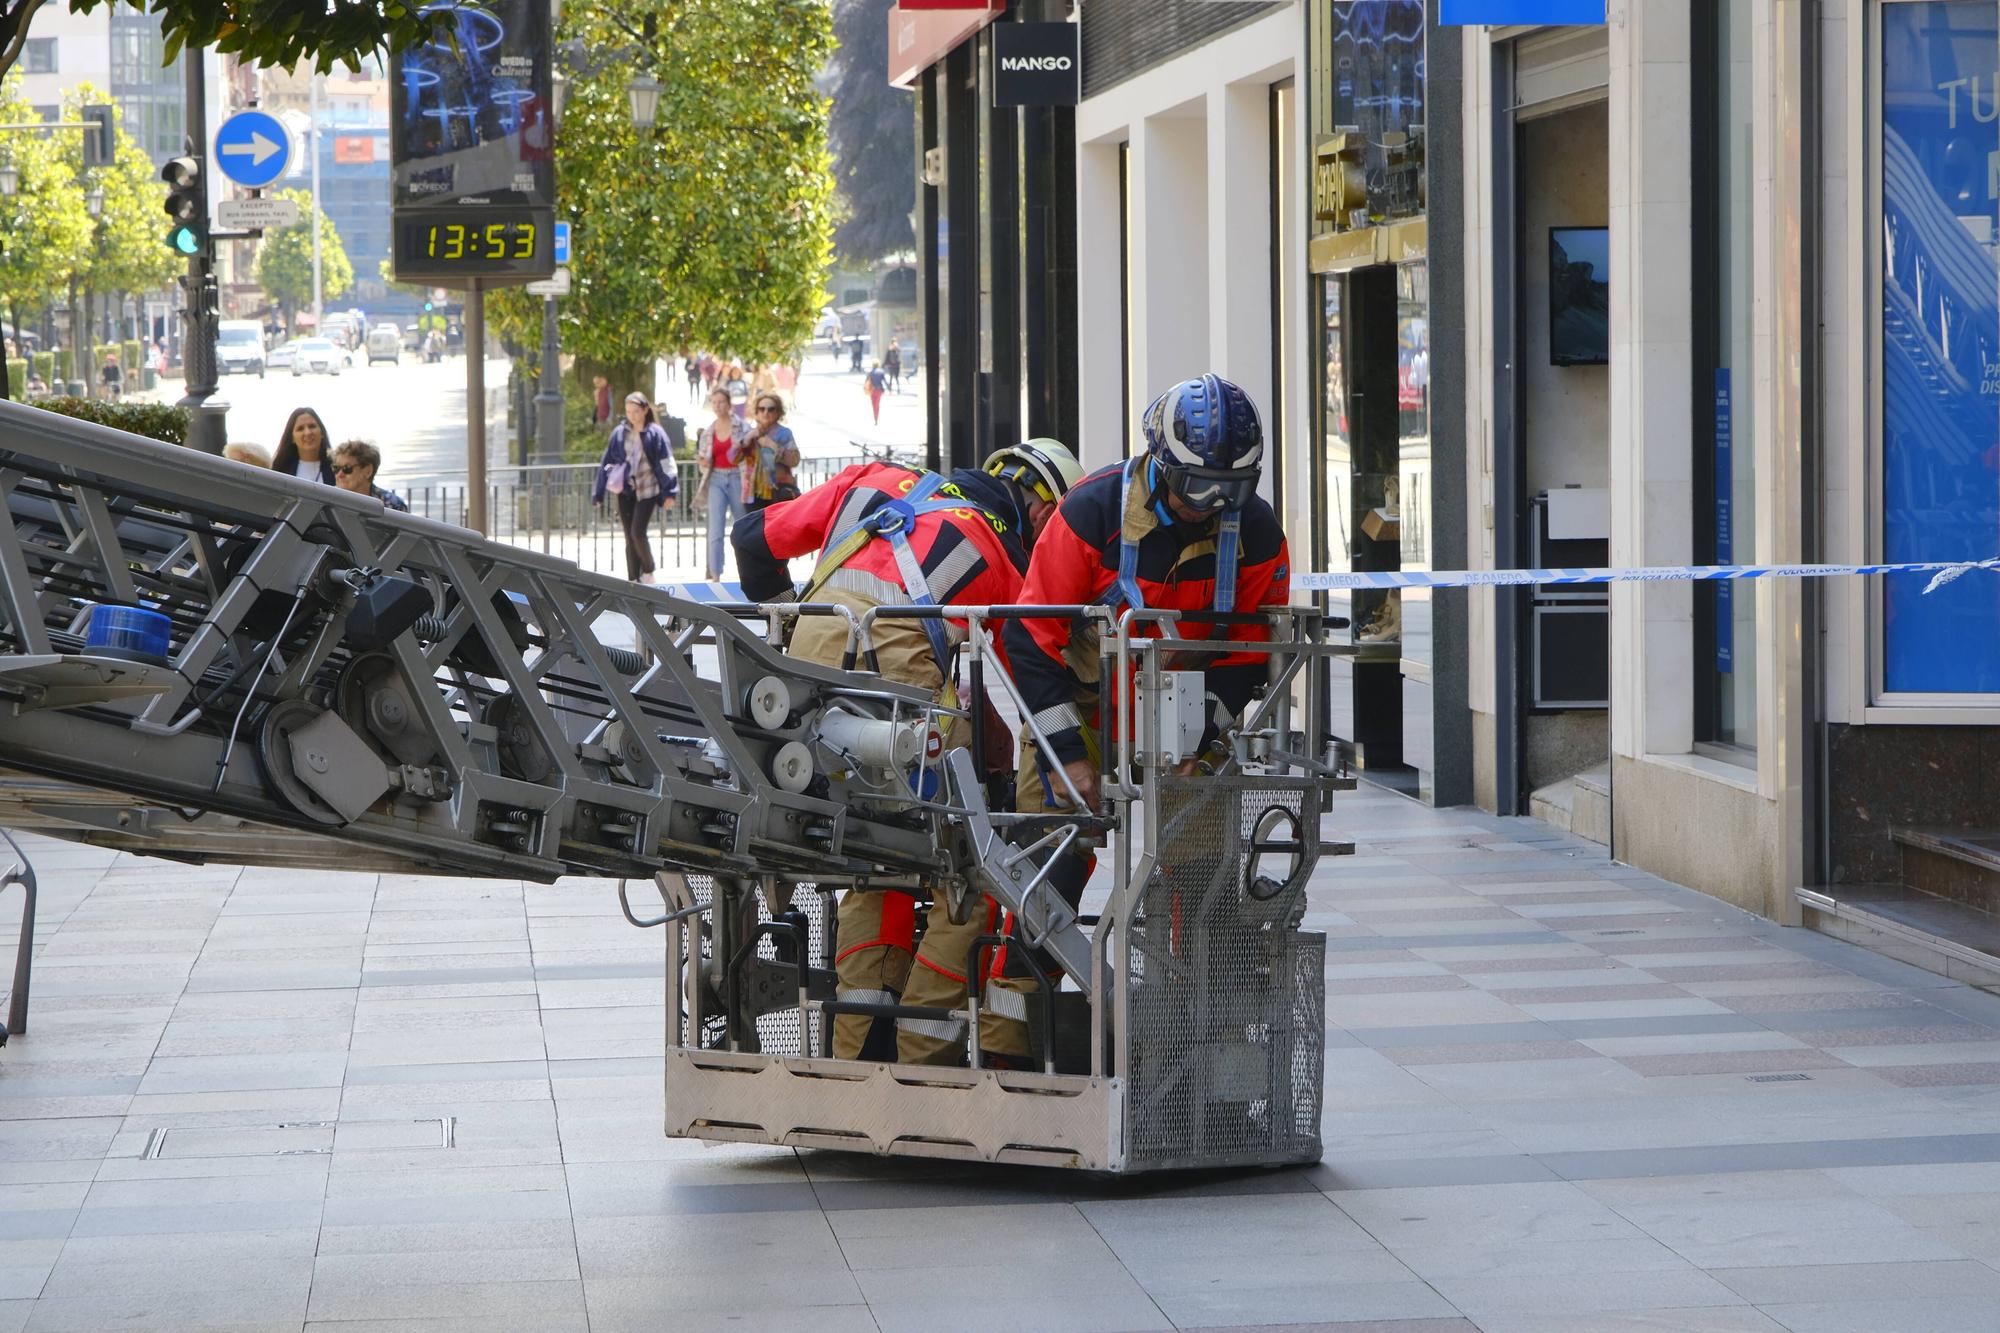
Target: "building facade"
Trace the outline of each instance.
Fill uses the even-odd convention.
[[[1987,164],[2000,160],[1992,77],[2000,8],[1989,0],[1887,0],[1843,7],[1788,0],[1709,0],[1685,6],[1612,0],[1602,28],[1465,30],[1467,323],[1471,433],[1491,444],[1467,459],[1470,548],[1484,567],[1529,564],[1552,496],[1577,524],[1598,505],[1559,492],[1600,490],[1609,561],[1616,566],[1989,559],[2000,542],[1999,189]],[[1990,937],[1992,851],[1981,846],[2000,825],[2000,580],[1980,572],[1927,592],[1925,576],[1614,585],[1606,599],[1608,702],[1600,725],[1536,697],[1537,621],[1552,603],[1533,589],[1475,595],[1470,640],[1480,802],[1516,811],[1590,761],[1570,808],[1625,860],[1768,916],[1866,937],[1942,965]],[[1575,355],[1587,331],[1603,362]]]

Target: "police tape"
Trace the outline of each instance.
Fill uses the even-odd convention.
[[[1587,585],[1626,582],[1722,581],[1767,578],[1815,578],[1858,575],[1931,574],[1925,595],[1975,570],[2000,571],[2000,558],[1964,562],[1931,562],[1854,565],[1832,564],[1629,567],[1625,568],[1559,568],[1447,571],[1300,572],[1291,577],[1293,591],[1316,591],[1542,585]],[[679,599],[705,604],[740,604],[749,601],[738,582],[686,582],[667,585],[662,590]]]
[[[1728,581],[1767,578],[1816,578],[1863,575],[1932,574],[1924,590],[1925,595],[1975,570],[2000,570],[2000,558],[1962,562],[1915,562],[1854,565],[1832,564],[1633,567],[1629,568],[1557,568],[1443,571],[1300,572],[1292,576],[1291,587],[1296,591],[1318,591],[1540,585],[1587,585],[1632,582]]]

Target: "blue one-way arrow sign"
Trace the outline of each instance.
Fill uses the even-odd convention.
[[[283,175],[288,165],[290,152],[290,134],[275,117],[256,111],[244,111],[231,116],[218,130],[215,137],[215,163],[218,170],[229,179],[247,188],[260,188],[270,185]]]
[[[554,245],[554,262],[559,266],[569,263],[570,257],[570,222],[558,220],[555,224]]]

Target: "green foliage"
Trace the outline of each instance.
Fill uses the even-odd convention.
[[[572,233],[573,294],[561,302],[563,346],[583,367],[648,365],[657,354],[696,346],[753,361],[789,357],[809,338],[829,257],[833,199],[825,141],[827,106],[813,84],[830,48],[827,0],[568,0],[558,35],[600,55],[600,69],[572,80],[557,138],[557,163]],[[490,301],[495,330],[527,347],[539,343],[540,300],[510,288]],[[626,84],[642,68],[662,83],[657,125],[644,133],[631,125]],[[643,57],[620,54],[636,44]]]
[[[92,422],[163,442],[178,445],[185,442],[189,414],[186,409],[174,405],[133,402],[111,403],[76,397],[57,396],[35,400],[33,406],[58,414]]]
[[[74,377],[74,349],[66,344],[53,349],[55,370],[59,378],[66,381]]]
[[[333,221],[323,213],[315,213],[309,192],[291,190],[274,192],[273,197],[292,199],[300,208],[300,220],[291,227],[267,232],[258,248],[254,277],[269,297],[291,312],[311,305],[313,295],[312,266],[312,221],[317,216],[321,229],[321,292],[326,301],[342,296],[353,284],[352,268]]]
[[[862,266],[913,248],[910,214],[915,202],[915,123],[912,93],[886,83],[888,16],[895,0],[834,0],[833,23],[838,46],[830,66],[833,91],[829,136],[843,216],[834,237],[836,251],[849,262]]]
[[[121,109],[114,107],[115,150],[112,165],[85,173],[82,188],[97,187],[104,192],[102,215],[92,220],[91,242],[77,255],[75,277],[83,290],[100,293],[147,292],[166,286],[185,269],[185,260],[162,242],[169,222],[163,210],[166,187],[158,178],[150,156],[123,131]],[[64,93],[65,118],[75,121],[84,105],[111,102],[108,95],[83,82]]]
[[[51,350],[32,353],[32,373],[46,384],[52,384],[55,371],[55,355]]]
[[[27,399],[28,363],[25,358],[9,358],[6,364],[11,399],[18,402]]]
[[[72,164],[77,158],[76,146],[67,136],[37,133],[13,133],[0,136],[0,162],[11,162],[20,173],[17,194],[0,199],[0,235],[6,239],[0,250],[0,296],[15,306],[39,309],[68,284],[75,266],[90,250],[93,229]],[[0,123],[37,123],[41,119],[21,97],[19,77],[10,77],[0,87]]]
[[[166,37],[166,59],[171,62],[183,46],[208,47],[241,57],[248,63],[291,68],[303,60],[324,71],[341,62],[352,68],[380,47],[400,51],[426,38],[432,20],[421,16],[417,0],[198,0],[69,0],[69,9],[83,13],[114,6],[153,11],[160,16]],[[29,21],[43,0],[0,0],[0,73],[13,64]]]
[[[136,372],[142,370],[145,362],[144,345],[140,340],[132,339],[121,342],[123,367],[127,372]]]

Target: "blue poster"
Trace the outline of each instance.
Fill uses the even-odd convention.
[[[1733,565],[1732,499],[1733,495],[1733,429],[1730,368],[1722,367],[1715,371],[1714,403],[1715,425],[1714,460],[1715,524],[1715,564]],[[1733,583],[1724,579],[1715,584],[1715,624],[1716,670],[1724,675],[1733,673]]]
[[[1439,21],[1441,25],[1598,25],[1606,22],[1606,0],[1440,0]]]
[[[1890,562],[1989,559],[2000,552],[2000,209],[2000,77],[1995,73],[2000,17],[1992,1],[1933,0],[1880,6],[1882,33],[1882,403],[1882,557]],[[2000,693],[2000,576],[1966,576],[1924,597],[1925,575],[1882,578],[1885,684],[1891,693]]]

